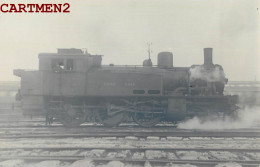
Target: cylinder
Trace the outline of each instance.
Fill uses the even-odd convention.
[[[213,49],[211,48],[204,48],[204,65],[212,65],[213,64],[212,57],[212,53]]]
[[[160,52],[158,55],[158,62],[157,60],[158,64],[158,67],[161,68],[173,68],[173,54],[170,52]]]

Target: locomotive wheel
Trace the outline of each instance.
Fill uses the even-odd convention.
[[[60,122],[66,127],[70,127],[70,128],[79,126],[83,123],[84,123],[86,119],[86,115],[82,110],[82,109],[77,108],[77,109],[72,107],[70,104],[65,104],[64,106],[64,110],[61,115],[60,118]]]
[[[103,125],[107,127],[114,127],[119,125],[125,118],[126,114],[124,112],[120,112],[115,114],[111,116],[108,116],[106,112],[104,111],[100,112],[98,112],[98,118],[100,122],[102,122]]]
[[[160,122],[160,118],[156,117],[158,118],[155,118],[152,116],[153,117],[147,116],[147,113],[141,112],[135,112],[133,116],[134,121],[139,125],[143,127],[152,127],[159,123]]]

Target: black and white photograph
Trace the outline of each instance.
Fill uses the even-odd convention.
[[[0,0],[0,167],[260,167],[260,0],[254,0]]]

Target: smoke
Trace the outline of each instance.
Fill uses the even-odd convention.
[[[238,92],[234,92],[231,94],[235,94],[239,96],[239,105],[243,107],[247,107],[245,106],[251,107],[256,106],[260,106],[260,90],[258,89],[259,90],[251,91]]]
[[[209,70],[204,70],[206,69],[202,66],[196,66],[192,68],[190,68],[190,80],[192,81],[197,79],[201,79],[206,81],[209,82],[215,82],[223,80],[224,75],[223,70],[221,70],[218,66],[214,68]]]
[[[230,117],[221,118],[217,118],[213,116],[208,118],[206,121],[197,117],[195,117],[191,119],[184,122],[182,122],[178,124],[178,128],[185,129],[229,129],[248,128],[252,128],[258,126],[259,128],[260,116],[260,109],[259,107],[255,107],[253,108],[247,108],[238,111],[238,118],[235,119]]]

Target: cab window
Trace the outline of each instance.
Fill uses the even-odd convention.
[[[73,70],[73,59],[67,59],[66,66],[66,70],[71,71]]]
[[[64,70],[64,59],[52,59],[51,64],[52,69],[55,71],[60,71]]]
[[[73,59],[52,59],[51,64],[51,68],[52,66],[53,71],[57,72],[62,71],[72,71],[73,69]]]

